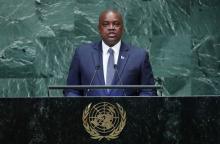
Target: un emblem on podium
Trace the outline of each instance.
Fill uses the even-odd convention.
[[[82,117],[83,125],[85,129],[90,135],[92,139],[101,140],[105,138],[105,139],[110,140],[118,138],[119,135],[122,131],[126,124],[126,113],[121,106],[117,103],[114,105],[110,103],[106,102],[101,102],[93,105],[91,102],[85,109],[84,109]]]

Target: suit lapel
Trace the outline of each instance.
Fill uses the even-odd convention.
[[[99,84],[101,85],[105,85],[104,78],[103,69],[103,65],[102,52],[102,48],[101,44],[102,45],[100,41],[99,44],[98,42],[95,46],[94,44],[94,49],[95,49],[92,54],[93,59],[95,66],[99,66],[99,70],[97,72],[97,76],[100,82]]]
[[[118,64],[116,65],[118,65],[117,69],[118,71],[118,75],[115,73],[114,79],[112,84],[114,85],[118,83],[119,79],[118,77],[120,77],[121,79],[123,72],[123,71],[128,60],[129,56],[129,49],[127,45],[125,45],[122,41],[121,46],[118,59]],[[120,85],[120,82],[119,83]]]

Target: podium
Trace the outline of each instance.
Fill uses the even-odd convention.
[[[3,144],[117,144],[148,144],[203,144],[215,144],[220,143],[220,97],[215,96],[205,97],[137,97],[80,97],[58,98],[0,98],[0,143]],[[86,130],[83,124],[83,114],[90,103],[93,105],[103,102],[113,104],[119,104],[123,109],[126,114],[126,123],[123,129],[120,133],[117,138],[109,140],[104,138],[100,140],[92,139],[90,134]]]

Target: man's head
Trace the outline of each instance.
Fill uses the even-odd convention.
[[[109,10],[102,12],[99,17],[99,25],[98,25],[100,36],[101,36],[103,41],[109,46],[111,47],[118,43],[120,40],[122,36],[123,32],[123,22],[121,14],[117,11],[113,10]]]

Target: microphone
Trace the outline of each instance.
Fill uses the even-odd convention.
[[[119,75],[118,68],[117,69],[117,64],[114,64],[115,73],[116,73],[120,83],[120,85],[123,85],[121,78]],[[124,96],[126,96],[125,89],[123,89]]]
[[[159,86],[160,84],[163,88],[163,81],[160,77],[156,77],[158,78],[155,78],[156,84],[157,82]],[[159,89],[159,94],[161,97],[163,93],[162,89]],[[156,89],[156,93],[157,95],[157,91]]]
[[[96,65],[95,67],[95,71],[89,84],[90,85],[92,85],[93,82],[98,70],[100,69],[100,65]],[[87,89],[86,93],[86,97],[87,95],[90,90],[91,89]]]

